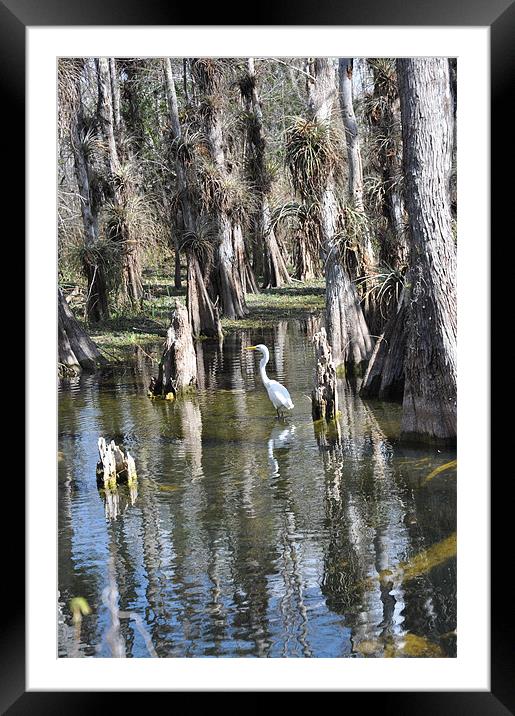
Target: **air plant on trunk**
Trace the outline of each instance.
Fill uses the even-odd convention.
[[[224,73],[227,61],[201,57],[192,61],[192,76],[199,93],[199,99],[197,112],[199,123],[206,140],[206,156],[199,155],[198,176],[202,209],[209,211],[217,227],[218,236],[215,246],[214,260],[210,276],[209,289],[212,296],[218,299],[221,312],[229,318],[242,318],[248,311],[245,300],[245,291],[254,288],[251,268],[245,254],[241,222],[245,209],[246,191],[235,184],[241,184],[241,178],[227,155],[227,130],[222,113],[223,101],[222,96]]]
[[[301,198],[303,210],[299,211],[298,216],[300,225],[294,245],[296,272],[296,278],[306,278],[311,269],[316,271],[318,261],[315,257],[322,256],[328,251],[324,248],[323,225],[323,194],[328,184],[334,185],[335,178],[340,176],[340,159],[338,150],[340,139],[334,127],[328,122],[292,116],[285,133],[285,160],[293,190]]]
[[[393,311],[397,311],[400,304],[402,294],[406,286],[406,266],[401,269],[392,267],[386,263],[377,267],[377,270],[358,279],[357,284],[366,283],[368,292],[375,294],[375,302],[385,322]]]
[[[328,122],[323,122],[316,119],[307,119],[300,117],[292,117],[285,133],[285,161],[294,191],[305,201],[319,196],[329,177],[338,173],[341,165],[341,155],[339,150],[340,138],[335,128]]]
[[[141,246],[135,246],[133,237],[137,236],[140,243],[144,238],[147,249],[155,243],[157,228],[149,199],[139,194],[128,192],[123,188],[123,201],[112,199],[106,202],[103,212],[104,230],[107,241],[118,247],[117,255],[118,259],[118,279],[116,287],[121,292],[122,302],[130,295],[133,305],[141,300],[143,293],[141,283]],[[141,286],[140,297],[132,296],[132,292],[135,285]],[[125,187],[122,180],[119,187]]]
[[[206,273],[208,273],[213,259],[214,247],[216,236],[216,226],[208,219],[199,219],[194,230],[185,230],[181,235],[179,243],[180,249],[188,252],[194,253]]]
[[[222,332],[216,300],[212,301],[206,288],[205,277],[211,269],[217,234],[216,226],[210,221],[206,219],[198,219],[195,230],[185,230],[181,237],[179,245],[181,250],[186,254],[188,260],[187,279],[188,284],[187,299],[187,305],[189,321],[193,335],[197,337],[203,336],[222,339]]]
[[[307,81],[307,119],[292,118],[286,132],[286,162],[294,189],[305,203],[317,202],[319,219],[320,253],[324,263],[326,282],[326,329],[335,364],[345,364],[348,370],[355,370],[367,361],[372,349],[372,343],[355,288],[340,258],[338,235],[343,229],[340,192],[342,144],[334,123],[336,96],[336,75],[334,63],[330,58],[309,58],[307,65],[310,75]]]
[[[65,138],[69,132],[70,126],[76,114],[80,98],[80,84],[84,69],[84,60],[80,58],[62,58],[58,60],[57,69],[58,112],[58,130],[61,138]]]

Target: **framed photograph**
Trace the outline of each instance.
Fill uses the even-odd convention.
[[[54,5],[5,0],[0,4],[4,82],[17,146],[26,146],[26,221],[28,405],[26,508],[9,538],[8,566],[17,595],[9,607],[3,650],[2,706],[8,713],[87,709],[105,691],[345,691],[415,713],[513,713],[514,703],[504,595],[491,589],[490,558],[506,537],[490,530],[489,327],[490,206],[505,199],[506,186],[490,194],[490,137],[507,132],[504,104],[510,69],[514,6],[470,8],[439,2],[429,7],[363,4],[356,8],[281,8],[249,25],[227,25],[209,9],[203,25],[191,25],[189,12],[157,4],[119,3]],[[421,174],[430,163],[431,199],[445,194],[446,208],[434,213],[457,241],[457,277],[444,265],[438,289],[450,296],[457,283],[457,434],[443,431],[421,447],[406,408],[407,363],[402,359],[402,390],[394,380],[380,395],[379,346],[395,346],[395,322],[417,281],[416,245],[393,240],[395,188],[402,180],[402,237],[412,232]],[[326,282],[343,266],[351,278],[336,300],[347,302],[350,329],[337,345]],[[427,106],[445,106],[425,144],[407,136],[423,137],[421,88],[427,88]],[[224,268],[223,226],[236,257],[241,236],[240,291]],[[76,377],[70,358],[101,363],[101,378]],[[445,342],[431,347],[433,364],[448,364]],[[338,115],[339,131],[323,128],[328,105]],[[444,189],[439,188],[439,162],[449,168]],[[14,177],[23,172],[19,159],[8,166]],[[358,136],[363,157],[353,164]],[[20,505],[19,485],[7,485]],[[195,399],[180,399],[195,384]],[[15,206],[22,196],[10,188]]]

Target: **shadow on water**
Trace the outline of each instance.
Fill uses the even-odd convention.
[[[339,384],[341,417],[329,430],[313,425],[309,398],[314,365],[311,339],[321,322],[311,317],[302,321],[281,321],[274,329],[233,331],[221,345],[206,340],[198,344],[197,356],[200,390],[186,399],[174,402],[148,400],[145,389],[156,368],[144,353],[136,353],[131,362],[62,384],[59,393],[59,657],[123,655],[127,657],[221,656],[246,657],[451,657],[456,655],[456,479],[455,453],[402,447],[399,443],[400,405],[362,401],[342,379]],[[135,456],[138,473],[137,490],[121,487],[110,495],[96,488],[97,436],[114,439]],[[288,386],[296,409],[284,420],[278,420],[261,383],[256,356],[243,347],[262,342],[270,347],[269,375]],[[73,624],[68,601],[83,596],[92,612],[82,617],[79,633]]]

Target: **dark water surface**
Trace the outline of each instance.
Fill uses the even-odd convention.
[[[314,354],[310,339],[317,321],[282,323],[270,331],[241,331],[227,336],[222,351],[208,341],[199,344],[200,390],[192,397],[175,403],[149,400],[145,391],[155,367],[141,352],[132,363],[62,383],[59,392],[59,625],[58,656],[182,657],[186,656],[353,657],[456,656],[456,468],[452,465],[434,474],[435,469],[455,460],[455,453],[428,448],[409,448],[398,443],[400,405],[363,400],[341,379],[339,432],[318,433],[309,413]],[[138,472],[137,490],[120,487],[117,494],[104,495],[96,486],[97,438],[102,435],[119,443],[133,454]],[[278,421],[259,378],[256,355],[242,348],[260,341],[270,347],[269,375],[287,385],[296,408],[286,422]],[[92,610],[78,627],[72,623],[69,600],[84,596]]]

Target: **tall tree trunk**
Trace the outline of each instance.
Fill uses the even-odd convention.
[[[348,368],[361,364],[367,360],[372,350],[372,343],[355,288],[341,263],[339,250],[336,240],[339,210],[335,190],[335,183],[333,173],[329,172],[319,193],[320,205],[320,226],[322,241],[322,248],[325,259],[326,285],[326,326],[335,364],[345,363]],[[336,80],[334,68],[331,60],[327,58],[315,58],[310,64],[310,73],[314,80],[308,83],[308,105],[313,116],[319,123],[330,123],[336,97]]]
[[[179,244],[178,237],[174,237],[173,241],[174,249],[174,286],[177,290],[182,288],[182,277],[181,260]]]
[[[187,256],[187,294],[186,298],[190,323],[195,336],[207,336],[221,338],[222,332],[218,312],[210,298],[206,287],[203,273],[197,255],[192,247],[186,250]],[[180,197],[183,231],[190,235],[195,235],[197,230],[197,210],[194,204],[191,178],[180,153],[175,151],[175,162],[178,190]],[[182,137],[182,130],[179,117],[175,84],[170,59],[165,57],[164,62],[165,80],[173,140],[178,143]]]
[[[217,308],[211,300],[206,287],[199,262],[193,250],[187,250],[187,305],[190,324],[192,328],[193,335],[197,337],[204,336],[222,339],[222,331]]]
[[[183,57],[183,87],[185,96],[186,104],[190,104],[190,98],[188,90],[187,71],[187,59]]]
[[[80,96],[80,89],[78,89],[78,103],[77,112],[71,117],[70,138],[74,161],[75,174],[79,193],[84,235],[83,267],[87,281],[86,314],[89,322],[97,322],[109,318],[109,312],[107,288],[104,265],[95,249],[99,238],[98,227],[98,206],[94,196],[92,184],[92,172],[84,145],[82,102]]]
[[[250,180],[255,187],[259,205],[256,219],[257,237],[257,242],[261,247],[263,258],[262,262],[263,270],[263,288],[279,287],[290,282],[288,270],[273,228],[270,223],[270,211],[268,197],[270,190],[270,180],[265,163],[266,143],[261,105],[256,83],[256,76],[253,58],[248,58],[248,73],[240,80],[240,88],[247,116],[247,139],[249,147],[249,158],[247,162],[247,173]]]
[[[258,293],[259,291],[256,279],[247,256],[244,241],[241,223],[237,222],[233,222],[232,228],[233,234],[233,242],[236,258],[237,269],[236,274],[241,277],[243,293]]]
[[[402,436],[407,439],[452,442],[456,441],[457,376],[456,336],[457,332],[456,279],[456,250],[452,230],[448,186],[451,167],[452,133],[452,106],[447,59],[433,58],[397,60],[404,152],[405,194],[409,217],[411,260],[409,279],[411,290],[407,319],[408,331],[402,425]]]
[[[333,359],[336,365],[344,364],[351,371],[357,368],[362,369],[372,350],[372,343],[355,288],[346,273],[344,268],[334,250],[326,259],[326,323],[328,339],[333,349]]]
[[[375,104],[370,120],[380,133],[379,161],[385,195],[383,210],[388,222],[387,236],[382,243],[381,250],[382,261],[397,272],[404,271],[408,263],[409,252],[402,181],[402,142],[399,98],[393,61],[377,60],[372,63],[374,78],[374,96],[380,101]],[[403,289],[398,303],[392,299],[389,305],[389,313],[381,335],[377,341],[360,390],[360,396],[369,398],[376,397],[382,400],[402,401],[404,392],[404,371],[406,344],[407,291]]]
[[[306,234],[302,231],[298,231],[293,240],[293,248],[294,278],[300,281],[304,281],[312,279],[317,275],[317,260],[312,254]]]
[[[108,149],[107,154],[108,164],[113,190],[113,201],[118,215],[117,238],[121,243],[122,265],[122,295],[134,305],[139,304],[142,298],[143,292],[141,277],[140,249],[138,239],[131,230],[126,214],[128,195],[132,189],[129,185],[126,178],[122,177],[120,160],[115,137],[115,122],[113,110],[113,93],[111,81],[109,62],[108,58],[98,58],[97,63],[99,98],[98,105],[98,113],[102,130]]]
[[[360,213],[364,213],[363,188],[363,172],[358,127],[353,105],[353,87],[352,83],[353,69],[353,58],[339,58],[339,95],[341,112],[345,133],[347,150],[349,181],[349,192],[353,208]]]
[[[353,58],[339,58],[339,95],[341,114],[345,132],[347,151],[349,182],[349,192],[352,208],[362,217],[357,256],[357,277],[369,276],[376,268],[377,262],[372,245],[370,230],[365,212],[363,194],[363,169],[359,133],[353,103]],[[365,280],[363,284],[365,297],[364,302],[364,309],[369,323],[375,331],[379,323],[378,316],[378,308],[373,297],[373,293],[369,293],[370,280]]]
[[[117,67],[115,58],[111,57],[109,60],[109,68],[113,107],[113,115],[114,127],[116,131],[120,131],[121,121],[120,98],[120,91]]]
[[[270,208],[267,196],[262,198],[261,206],[260,225],[260,232],[263,237],[264,254],[263,259],[263,288],[281,287],[282,285],[291,283],[290,277],[283,254],[270,219]]]
[[[241,268],[239,247],[234,246],[234,227],[236,227],[236,237],[239,238],[237,212],[229,212],[226,206],[215,197],[212,213],[216,225],[218,236],[215,248],[214,262],[211,271],[211,280],[213,291],[220,301],[221,313],[231,319],[243,318],[248,312],[244,293],[245,277],[241,275]],[[192,68],[196,86],[200,91],[201,110],[200,114],[210,159],[222,178],[228,177],[224,147],[223,120],[221,105],[221,91],[222,71],[217,60],[207,59],[194,59]]]
[[[379,153],[379,159],[384,190],[384,213],[387,219],[389,230],[387,240],[381,245],[381,260],[398,272],[406,267],[408,259],[408,242],[406,232],[406,216],[402,186],[402,143],[399,99],[395,78],[385,77],[380,67],[373,65],[374,81],[374,96],[382,100],[370,119],[380,132],[381,138]]]
[[[220,300],[222,314],[231,319],[243,318],[248,312],[244,292],[244,279],[240,272],[241,266],[240,257],[233,241],[233,227],[231,219],[225,212],[221,211],[218,217],[219,241],[215,250],[215,263],[211,275],[211,279],[216,295]]]
[[[172,138],[176,141],[180,140],[182,133],[180,124],[177,99],[175,83],[170,58],[164,58],[165,83]],[[181,278],[180,251],[179,239],[178,235],[180,230],[177,214],[171,221],[173,228],[173,243],[175,256],[174,269],[174,284],[177,289],[182,287]],[[185,182],[178,177],[178,184],[181,185],[179,189],[181,192]],[[183,216],[183,224],[185,223]]]
[[[64,297],[62,291],[58,288],[58,362],[66,370],[73,372],[78,372],[82,369],[89,370],[94,370],[97,364],[104,361],[98,348],[77,321]]]

